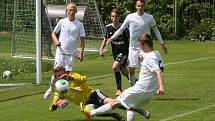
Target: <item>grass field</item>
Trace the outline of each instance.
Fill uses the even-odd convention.
[[[151,112],[151,116],[150,121],[215,121],[215,87],[214,89],[215,81],[215,43],[213,42],[198,43],[177,41],[177,42],[170,41],[166,44],[169,51],[168,55],[162,55],[165,62],[165,70],[164,74],[165,80],[165,95],[161,96],[156,96],[151,100],[149,104],[141,106],[143,108]],[[54,112],[49,111],[49,106],[52,98],[46,100],[42,99],[44,91],[48,88],[49,80],[51,76],[52,72],[43,73],[43,80],[42,84],[37,86],[32,84],[28,84],[23,87],[0,87],[0,121],[85,121],[84,115],[79,111],[79,107],[70,103],[70,105],[64,109],[60,109]],[[112,74],[111,68],[112,58],[109,52],[105,58],[98,57],[97,55],[86,57],[84,61],[75,63],[76,71],[89,77],[89,82],[92,86],[101,90],[106,94],[115,97],[115,84],[114,77]],[[111,118],[94,117],[93,121],[113,121],[113,119]],[[124,89],[128,87],[128,81],[123,77],[123,87]],[[138,114],[137,114],[136,121],[142,121],[147,120]],[[119,112],[126,117],[126,113],[120,110],[115,110],[115,112]],[[31,74],[27,79],[34,79],[35,74]],[[26,80],[23,76],[18,76],[17,79],[22,80]],[[155,48],[160,50],[160,46],[156,43]],[[10,51],[3,49],[5,53]],[[0,79],[0,83],[6,80]]]

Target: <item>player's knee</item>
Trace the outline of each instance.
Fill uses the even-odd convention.
[[[115,72],[119,71],[120,68],[116,65],[113,65],[112,68],[113,71]]]
[[[112,108],[114,109],[120,106],[120,105],[119,101],[115,100],[111,103]]]
[[[126,68],[123,68],[122,67],[121,72],[124,76],[128,75],[128,70]]]

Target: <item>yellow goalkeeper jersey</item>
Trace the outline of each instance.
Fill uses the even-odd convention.
[[[56,103],[59,99],[66,99],[78,105],[83,105],[81,104],[85,105],[84,104],[88,99],[90,95],[94,92],[94,89],[91,87],[90,86],[86,81],[87,81],[87,77],[74,72],[72,72],[68,75],[75,79],[70,82],[70,90],[69,92],[65,94],[61,94],[57,92],[54,92],[54,97],[52,101],[52,103],[50,109],[51,111],[52,109],[52,105]]]

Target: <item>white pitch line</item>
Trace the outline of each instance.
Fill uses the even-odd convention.
[[[181,114],[173,116],[172,117],[161,120],[159,121],[168,121],[178,118],[182,117],[195,113],[203,111],[211,108],[215,107],[215,104],[211,105],[201,108],[197,108],[199,109],[194,110]]]
[[[7,91],[7,90],[11,90],[19,88],[22,88],[19,86],[17,87],[5,88],[0,90],[0,92]]]
[[[107,74],[105,75],[98,76],[87,78],[90,79],[95,79],[102,78],[114,75],[112,74]]]
[[[192,62],[202,60],[212,59],[215,58],[215,57],[204,57],[206,58],[201,58],[189,60],[181,61],[175,62],[164,64],[165,65],[170,65],[182,63]]]

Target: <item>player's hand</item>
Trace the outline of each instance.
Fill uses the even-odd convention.
[[[64,99],[59,99],[61,100],[58,100],[56,104],[58,108],[59,107],[63,108],[66,107],[68,105],[68,101]]]
[[[166,53],[167,55],[168,51],[165,45],[163,44],[162,43],[162,48],[164,52],[165,55]]]
[[[62,74],[60,77],[60,79],[64,79],[67,80],[69,76],[67,75],[69,74]]]
[[[79,61],[82,62],[83,60],[83,54],[80,54],[78,57]]]
[[[103,49],[100,49],[99,51],[99,55],[103,57],[105,56]]]
[[[61,42],[58,41],[54,44],[58,47],[62,46],[61,45]]]
[[[157,94],[160,95],[164,95],[164,89],[163,88],[160,88],[157,90]]]

